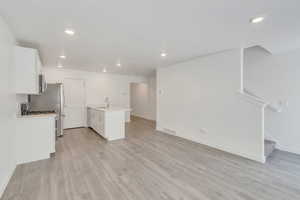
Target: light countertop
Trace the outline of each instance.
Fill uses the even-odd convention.
[[[99,106],[101,107],[97,106],[86,106],[89,108],[101,111],[109,112],[124,111],[124,112],[126,111],[130,111],[133,109],[124,107],[116,106],[111,106],[107,108],[102,106],[103,107]]]
[[[34,118],[50,118],[55,117],[58,115],[55,113],[49,113],[45,114],[40,114],[24,115],[18,114],[15,116],[19,119],[23,119]]]

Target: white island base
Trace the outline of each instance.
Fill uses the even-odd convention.
[[[125,113],[130,109],[115,107],[106,108],[100,107],[91,107],[91,106],[87,108],[87,125],[103,137],[109,141],[120,139],[124,139],[125,137]]]

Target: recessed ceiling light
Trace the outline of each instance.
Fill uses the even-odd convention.
[[[59,68],[63,68],[64,67],[60,64],[59,63],[57,67]]]
[[[161,52],[160,56],[161,54],[161,57],[166,57],[167,55],[167,53],[165,52]]]
[[[65,55],[61,55],[60,58],[62,59],[66,59],[66,56]]]
[[[250,22],[256,24],[254,23],[259,23],[263,21],[265,18],[261,16],[259,17],[257,17],[250,19]]]
[[[72,29],[68,29],[70,28],[66,29],[65,30],[64,32],[68,35],[73,36],[75,33],[76,32]]]
[[[119,61],[116,65],[119,67],[121,67],[122,66],[120,62]]]
[[[103,68],[102,72],[105,73],[107,72],[106,68]]]

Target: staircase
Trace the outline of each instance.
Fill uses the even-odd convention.
[[[244,88],[240,94],[250,100],[260,104],[263,105],[264,108],[267,108],[274,112],[280,113],[282,110],[282,103],[276,104],[272,104],[268,102],[263,98],[257,95],[248,89]],[[276,147],[276,142],[266,139],[264,141],[264,155],[266,160],[271,154],[272,154]],[[264,131],[264,134],[266,134],[266,131]]]
[[[264,162],[269,158],[274,151],[276,146],[276,142],[265,138],[273,138],[271,137],[266,137],[265,122],[265,110],[268,109],[273,112],[276,113],[281,113],[285,106],[287,106],[287,102],[285,101],[267,101],[265,98],[258,95],[250,89],[244,85],[244,49],[241,49],[240,76],[240,85],[238,92],[236,93],[245,99],[245,100],[249,102],[253,102],[254,104],[259,105],[262,111],[262,118],[261,125],[262,123],[261,130],[258,132],[263,136],[260,138],[264,139],[264,147],[263,152],[261,152],[260,156],[264,157]]]
[[[276,146],[276,142],[269,140],[264,140],[264,150],[265,158],[267,159],[272,153],[275,149]]]

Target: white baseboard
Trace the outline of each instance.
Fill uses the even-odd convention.
[[[264,155],[259,156],[253,155],[248,154],[248,153],[237,151],[236,150],[229,147],[221,146],[222,145],[210,144],[203,144],[209,146],[213,148],[219,149],[219,150],[223,151],[245,158],[262,163],[265,163],[266,161],[266,159]]]
[[[201,141],[197,141],[187,137],[183,137],[176,135],[176,137],[180,137],[194,142],[208,146],[225,152],[229,153],[246,158],[252,160],[262,163],[265,163],[265,156],[263,155],[259,156],[253,155],[248,154],[243,152],[237,151],[234,149],[216,144],[209,143]],[[156,129],[158,131],[165,134],[174,135],[166,132],[163,128],[157,126]]]
[[[16,164],[14,167],[12,167],[6,177],[5,176],[2,182],[1,181],[0,190],[0,200],[2,196],[12,176],[16,168]]]
[[[300,156],[300,147],[298,148],[290,147],[282,145],[278,143],[276,143],[276,149],[278,149],[282,151],[285,151],[290,153],[299,154]]]
[[[147,120],[154,121],[156,120],[148,118],[147,117],[134,114],[131,114],[131,116],[142,118]]]

